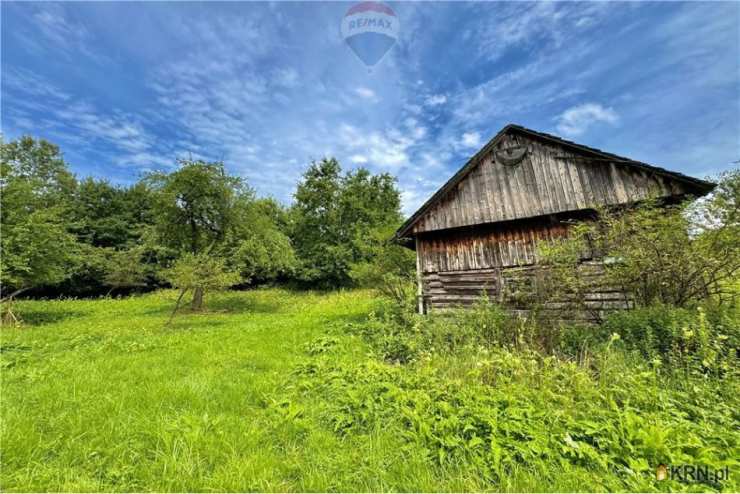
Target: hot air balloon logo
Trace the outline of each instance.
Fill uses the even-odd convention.
[[[370,68],[376,65],[390,49],[397,40],[399,25],[398,19],[394,11],[384,3],[379,2],[367,1],[355,5],[350,8],[342,19],[341,28],[342,37],[361,62]]]

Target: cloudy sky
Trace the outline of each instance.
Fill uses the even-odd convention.
[[[2,132],[6,141],[26,133],[58,143],[76,173],[128,184],[148,170],[174,167],[178,156],[224,161],[231,171],[245,177],[259,193],[290,203],[297,179],[311,160],[335,155],[346,169],[360,166],[397,175],[407,214],[420,204],[506,123],[513,122],[702,178],[730,168],[740,157],[740,3],[572,3],[389,3],[399,19],[398,40],[378,65],[368,70],[340,37],[340,22],[352,3],[2,3]]]

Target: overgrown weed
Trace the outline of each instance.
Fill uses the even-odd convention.
[[[616,314],[601,326],[571,326],[545,327],[542,320],[512,317],[485,299],[468,311],[419,316],[397,306],[380,304],[365,323],[348,325],[348,332],[362,336],[371,348],[371,360],[343,365],[314,351],[311,359],[296,371],[299,389],[321,396],[323,422],[341,437],[381,428],[395,430],[410,448],[423,451],[440,471],[465,464],[485,484],[500,486],[523,469],[537,472],[542,485],[559,485],[565,471],[577,477],[588,471],[593,480],[579,485],[584,490],[691,490],[691,484],[655,480],[655,468],[660,464],[699,464],[716,468],[737,468],[740,449],[737,430],[738,382],[736,371],[736,346],[732,348],[738,331],[730,311],[716,311],[709,317],[704,309],[691,310],[663,308]],[[723,484],[702,483],[700,489],[733,490],[738,485],[732,480]],[[661,329],[657,339],[644,338],[643,328]]]

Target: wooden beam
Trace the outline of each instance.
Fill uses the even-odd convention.
[[[422,279],[421,249],[419,240],[417,235],[415,238],[416,254],[416,266],[417,288],[417,294],[418,314],[424,314],[423,284]]]

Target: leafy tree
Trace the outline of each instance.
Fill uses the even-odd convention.
[[[414,311],[415,278],[416,272],[414,252],[390,240],[395,230],[395,227],[379,227],[370,231],[361,247],[361,261],[353,264],[350,273],[351,278],[359,285],[377,289],[383,295],[393,300],[398,304],[408,304],[410,309]]]
[[[110,272],[118,272],[124,266],[118,265],[117,260],[126,256],[131,249],[141,252],[143,248],[143,236],[154,220],[151,211],[153,200],[153,194],[143,181],[129,187],[114,185],[105,180],[88,178],[79,182],[74,192],[68,216],[68,229],[77,236],[84,254],[80,256],[80,264],[70,277],[54,288],[59,292],[66,294],[79,294],[83,295],[96,294],[125,286],[146,286],[149,278],[141,279],[124,284],[117,282],[112,287],[109,281]],[[141,262],[142,256],[129,256],[130,260],[137,259],[137,265],[127,267],[133,270],[148,270]]]
[[[243,283],[253,280],[263,281],[293,274],[296,268],[297,262],[290,239],[281,229],[287,227],[287,220],[284,210],[271,199],[240,202],[238,215],[240,220],[234,227],[221,251],[229,259],[232,266],[241,274]]]
[[[131,249],[121,250],[109,250],[107,258],[105,274],[102,281],[109,287],[108,296],[115,290],[121,288],[142,287],[147,285],[147,266],[141,260],[143,249],[142,245]]]
[[[349,285],[352,281],[350,274],[353,264],[368,261],[374,255],[372,249],[367,249],[368,235],[375,229],[390,225],[397,225],[400,221],[400,196],[393,177],[387,174],[373,175],[361,168],[343,175],[337,159],[329,158],[311,164],[297,187],[293,209],[293,221],[292,238],[300,263],[300,277],[305,281],[327,286]]]
[[[112,247],[118,249],[124,249],[138,242],[145,227],[154,221],[151,210],[154,197],[143,181],[131,187],[114,186],[107,181],[88,178],[79,183],[76,189],[73,202],[74,231],[82,241],[97,247]]]
[[[3,301],[11,302],[14,297],[25,291],[39,286],[57,283],[70,276],[78,258],[78,245],[74,236],[68,232],[66,218],[69,207],[69,201],[75,182],[62,158],[58,148],[43,140],[37,141],[29,137],[24,137],[16,141],[0,146],[0,193],[2,197],[2,207],[0,211],[0,225],[2,229],[0,244],[2,250],[0,280]],[[4,316],[7,320],[16,321],[16,317],[8,304]]]
[[[569,239],[551,244],[544,244],[540,250],[543,263],[549,267],[549,297],[579,303],[592,284],[582,267],[581,260],[595,253],[604,259],[605,283],[624,289],[638,306],[648,306],[655,303],[681,307],[691,306],[702,300],[711,299],[722,301],[728,294],[732,300],[737,296],[737,278],[740,271],[740,231],[737,220],[737,174],[730,174],[723,179],[716,193],[699,206],[700,214],[690,202],[679,205],[660,205],[650,200],[628,211],[602,211],[595,222],[583,223],[574,228]]]
[[[171,173],[160,172],[151,174],[147,177],[147,183],[151,185],[156,193],[154,209],[156,229],[163,244],[177,251],[197,254],[223,241],[227,232],[237,220],[235,216],[235,206],[239,198],[246,196],[251,197],[252,193],[239,178],[228,175],[223,164],[181,160],[179,169]]]
[[[222,163],[208,163],[201,161],[182,161],[179,169],[171,173],[159,173],[148,176],[147,181],[156,193],[154,212],[156,218],[154,228],[159,244],[176,258],[188,253],[196,257],[188,258],[192,262],[208,254],[224,259],[229,269],[239,272],[243,277],[242,281],[248,281],[254,277],[267,278],[290,272],[295,264],[292,247],[286,235],[280,231],[274,220],[282,213],[277,205],[269,201],[255,201],[253,191],[237,177],[228,175]],[[194,284],[192,307],[197,310],[201,307],[204,291],[209,285]]]
[[[227,269],[225,261],[217,257],[204,253],[193,254],[187,252],[167,271],[165,275],[170,284],[180,290],[177,302],[168,322],[169,324],[177,311],[184,295],[190,290],[203,294],[207,291],[227,288],[239,282],[240,278],[239,274]],[[202,294],[200,299],[194,297],[190,307],[194,310],[201,310],[204,302]]]
[[[339,201],[341,190],[341,169],[337,160],[333,158],[312,163],[303,176],[302,182],[298,185],[295,195],[295,203],[293,207],[294,221],[292,236],[297,255],[300,261],[300,276],[304,281],[328,284],[340,284],[345,282],[351,255],[347,245],[343,243],[340,220]]]
[[[76,186],[76,181],[57,146],[43,139],[35,139],[29,136],[23,136],[17,140],[1,144],[1,148],[3,172],[3,181],[12,184],[22,183],[29,187],[33,190],[33,196],[25,198],[32,201],[34,208],[49,207],[68,207]]]
[[[191,262],[204,257],[200,255],[210,251],[225,240],[228,232],[238,220],[235,214],[237,201],[244,196],[253,194],[243,184],[239,178],[228,175],[222,163],[209,163],[202,161],[191,161],[181,160],[179,169],[171,173],[160,172],[151,174],[147,177],[147,183],[154,189],[156,196],[154,208],[155,219],[155,227],[160,244],[179,254],[188,253],[196,257],[187,257]],[[202,305],[204,285],[193,285],[193,309],[199,309]]]

